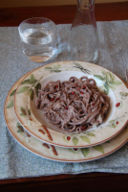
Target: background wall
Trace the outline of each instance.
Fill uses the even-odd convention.
[[[72,5],[76,4],[76,1],[78,0],[0,0],[0,6],[1,8],[12,7],[26,7],[30,6],[28,7],[33,6],[44,6],[59,5]],[[96,3],[103,3],[118,2],[128,2],[128,0],[95,0]]]

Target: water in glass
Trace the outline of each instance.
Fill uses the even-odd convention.
[[[23,50],[24,54],[28,56],[31,60],[38,62],[42,62],[47,60],[54,56],[56,51],[56,47],[55,28],[53,21],[52,23],[46,20],[44,23],[37,22],[37,20],[35,24],[33,22],[28,24],[29,23],[25,23],[25,20],[19,27],[19,33],[21,38]]]

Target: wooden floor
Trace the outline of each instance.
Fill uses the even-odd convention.
[[[38,16],[38,17],[42,16],[43,17],[47,17],[53,20],[54,22],[58,24],[61,23],[71,23],[74,17],[76,11],[76,7],[74,6],[54,6],[52,7],[36,7],[8,8],[1,8],[0,11],[0,26],[15,26],[19,25],[20,22],[27,18],[32,17]],[[121,20],[123,20],[128,19],[128,2],[124,2],[126,3],[116,3],[100,4],[96,4],[96,20],[99,21]]]

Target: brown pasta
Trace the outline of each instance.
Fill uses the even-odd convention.
[[[77,132],[79,133],[95,125],[100,125],[105,119],[107,115],[110,108],[110,101],[109,97],[99,90],[94,79],[90,79],[85,76],[84,76],[79,79],[75,77],[71,77],[68,81],[60,82],[59,80],[57,81],[52,81],[47,84],[38,91],[38,96],[36,99],[36,105],[38,109],[42,110],[44,117],[53,125],[55,125],[61,132],[61,130],[69,132]]]

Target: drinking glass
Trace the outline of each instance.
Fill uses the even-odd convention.
[[[95,1],[93,0],[77,0],[77,9],[75,17],[72,23],[71,29],[70,42],[70,49],[72,56],[73,59],[76,59],[83,60],[96,63],[96,62],[98,58],[98,52],[99,54],[98,47],[99,47],[98,40],[97,30],[95,16]]]
[[[48,60],[56,56],[57,51],[56,44],[56,26],[54,22],[47,18],[41,17],[35,17],[27,19],[20,23],[18,29],[22,44],[23,53],[29,57],[32,60],[36,62],[43,62]]]

